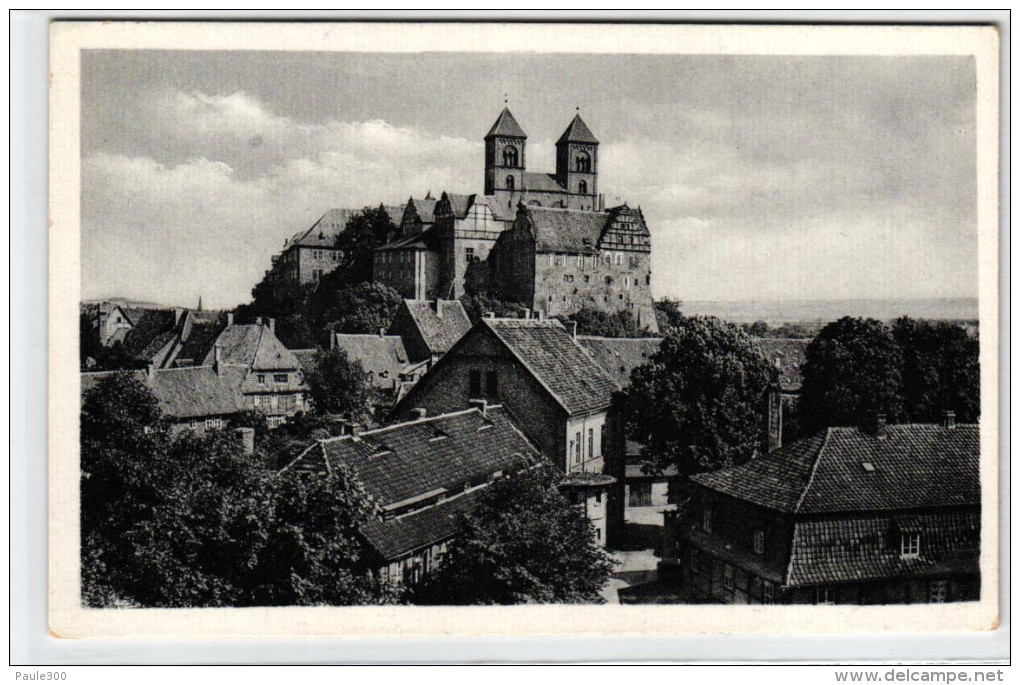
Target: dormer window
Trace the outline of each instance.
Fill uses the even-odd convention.
[[[902,532],[900,541],[901,553],[901,558],[915,558],[919,557],[920,549],[921,536],[919,532]]]

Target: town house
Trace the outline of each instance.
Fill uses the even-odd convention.
[[[979,426],[957,425],[950,411],[942,424],[886,425],[882,416],[869,427],[832,427],[737,467],[691,476],[694,491],[688,515],[681,519],[666,512],[665,556],[659,574],[678,578],[692,601],[744,604],[868,604],[917,603],[976,600],[980,594],[979,552],[980,524]]]
[[[616,478],[622,466],[623,438],[618,418],[610,412],[613,394],[620,387],[592,358],[559,321],[533,318],[503,319],[481,318],[394,407],[393,417],[399,420],[413,416],[415,411],[424,410],[431,414],[452,411],[474,399],[502,404],[551,463],[567,477],[564,482],[574,488],[570,494],[586,511],[603,543],[617,540],[623,524],[621,478]]]

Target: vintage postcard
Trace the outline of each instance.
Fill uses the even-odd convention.
[[[998,35],[993,27],[515,24],[55,22],[50,31],[50,630],[60,638],[483,635],[990,630],[998,622]]]

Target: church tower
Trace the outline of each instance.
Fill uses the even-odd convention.
[[[573,119],[556,143],[556,177],[559,184],[565,188],[569,194],[582,197],[572,198],[571,205],[576,208],[599,209],[597,202],[598,193],[597,188],[598,141],[578,113]]]
[[[520,193],[524,186],[525,154],[526,135],[514,118],[509,109],[505,107],[485,137],[485,195],[495,195],[507,203],[512,203],[515,193]]]

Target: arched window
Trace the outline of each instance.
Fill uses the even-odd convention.
[[[503,166],[507,167],[516,168],[519,160],[517,148],[511,145],[507,145],[503,151]]]
[[[588,190],[587,188],[587,184],[585,180],[580,180],[578,186],[578,193],[583,195],[587,194]]]
[[[515,188],[515,181],[514,176],[508,175],[506,178],[506,189],[513,191]]]
[[[581,151],[576,154],[575,159],[575,171],[587,173],[591,171],[591,159],[588,153]]]

